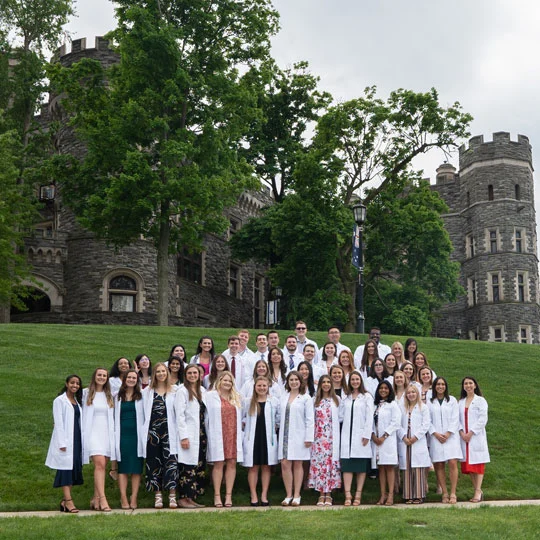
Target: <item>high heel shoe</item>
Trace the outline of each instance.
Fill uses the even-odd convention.
[[[482,490],[475,490],[475,496],[469,500],[471,501],[469,502],[475,503],[479,503],[483,501],[483,495],[484,495]],[[476,495],[477,492],[480,492],[480,496],[479,497],[477,496]]]
[[[385,505],[387,499],[387,495],[386,493],[382,493],[380,498],[376,505]]]
[[[60,512],[71,513],[79,513],[79,509],[75,507],[68,509],[66,505],[67,502],[71,502],[73,500],[71,499],[63,499],[60,504]]]
[[[162,493],[156,493],[155,496],[154,508],[158,509],[162,509],[163,507],[163,502]]]
[[[345,492],[345,497],[344,506],[351,506],[352,502],[352,497],[351,492]]]
[[[169,508],[175,509],[178,508],[178,504],[176,498],[176,493],[172,494],[170,492],[169,497]]]
[[[292,503],[290,502],[294,499],[291,497],[285,497],[281,503],[282,506],[288,506]]]
[[[331,506],[333,505],[333,501],[331,496],[326,496],[325,498],[324,505],[327,506]]]
[[[226,493],[224,506],[227,508],[231,508],[233,506],[232,499],[232,493]]]
[[[215,495],[214,498],[214,507],[219,508],[223,508],[223,506],[220,495]]]
[[[294,507],[300,506],[301,502],[301,497],[297,497],[299,498],[293,498],[291,504],[291,506],[296,506]]]
[[[90,504],[90,510],[96,511],[98,510],[98,506],[95,501],[95,499],[91,499]]]
[[[394,497],[393,493],[390,494],[389,493],[386,501],[385,504],[387,506],[393,506],[394,504]]]
[[[361,505],[362,491],[358,491],[355,493],[355,497],[354,500],[352,504],[354,506],[359,506]]]
[[[105,496],[101,496],[100,498],[99,496],[99,510],[103,512],[111,512],[111,509],[109,505]],[[106,499],[104,500],[108,503],[104,506],[102,506],[101,503],[101,499]]]

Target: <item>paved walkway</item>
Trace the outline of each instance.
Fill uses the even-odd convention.
[[[130,511],[115,509],[106,515],[116,515],[120,514],[135,515],[141,515],[160,512],[176,513],[197,512],[206,512],[257,511],[264,512],[270,509],[277,508],[283,511],[330,511],[343,509],[343,505],[338,505],[330,507],[325,507],[311,506],[307,505],[293,508],[291,507],[284,508],[278,505],[271,507],[234,507],[230,509],[219,509],[212,507],[197,509],[178,509],[174,510],[168,509],[141,508],[136,510]],[[443,505],[440,503],[427,503],[419,505],[395,504],[392,508],[403,510],[423,508],[421,509],[441,509],[456,508],[473,509],[481,506],[504,507],[510,507],[528,505],[540,506],[540,499],[533,500],[511,500],[485,501],[479,504],[467,502],[459,502],[455,505]],[[43,518],[72,515],[82,517],[99,515],[104,513],[88,510],[82,510],[77,514],[68,514],[55,511],[15,512],[0,512],[0,518],[25,517],[39,517]],[[389,507],[382,507],[374,505],[363,505],[359,507],[349,507],[348,511],[364,510],[376,508],[383,512]]]

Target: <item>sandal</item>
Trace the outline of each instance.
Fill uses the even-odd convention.
[[[286,497],[281,503],[282,506],[288,506],[290,505],[292,501],[292,497]]]
[[[176,498],[176,493],[171,494],[170,492],[169,497],[169,508],[173,508],[174,509],[178,508],[178,504]]]
[[[452,505],[457,503],[457,497],[454,493],[453,495],[450,495],[449,500],[449,504],[453,504]]]
[[[155,497],[155,499],[154,508],[159,509],[163,508],[163,504],[162,493],[160,492],[156,492]]]
[[[376,505],[385,505],[387,498],[387,494],[385,493],[383,493],[380,498]]]
[[[297,497],[299,498],[293,498],[291,504],[291,506],[300,506],[301,502],[301,497]]]
[[[68,499],[65,499],[61,501],[60,506],[60,512],[71,513],[79,513],[79,509],[78,509],[74,506],[70,509],[67,508],[66,503],[68,502],[72,502],[72,498]]]
[[[324,505],[327,506],[331,506],[333,505],[333,501],[331,496],[326,496]]]
[[[352,506],[359,506],[361,505],[362,491],[356,491],[354,500],[352,504]]]
[[[352,499],[351,492],[345,492],[345,499],[344,506],[351,506],[352,502]]]
[[[393,506],[394,504],[394,497],[393,493],[392,493],[388,495],[385,505],[388,506]]]
[[[90,510],[98,511],[98,507],[95,501],[95,499],[91,499],[90,504]]]
[[[111,509],[107,501],[107,504],[106,506],[101,506],[101,502],[99,504],[99,510],[103,512],[111,512]],[[107,500],[105,495],[98,498],[101,501],[101,499],[105,499],[106,502]]]
[[[112,480],[116,482],[118,479],[118,469],[114,469],[111,468],[110,472],[109,470],[109,476]]]
[[[444,504],[448,504],[450,501],[448,494],[443,494],[441,501]]]
[[[214,498],[214,507],[219,508],[223,508],[223,506],[220,495],[215,495]]]
[[[411,502],[416,505],[423,504],[423,499],[415,499]]]
[[[224,506],[227,508],[231,508],[233,506],[232,499],[232,493],[226,493]]]
[[[469,502],[475,503],[479,503],[483,501],[483,491],[479,490],[476,490],[475,491],[475,496],[469,500],[471,501]],[[476,494],[479,491],[480,493],[480,497],[477,497]]]
[[[318,506],[324,506],[325,504],[325,497],[324,495],[320,495],[316,504]]]

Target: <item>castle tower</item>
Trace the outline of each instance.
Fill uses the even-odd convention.
[[[445,224],[454,245],[454,258],[461,263],[461,283],[466,291],[466,296],[443,309],[436,330],[438,335],[445,337],[459,336],[470,339],[532,343],[540,343],[539,327],[538,266],[532,159],[531,147],[527,137],[519,135],[517,141],[512,141],[508,132],[493,133],[493,142],[484,142],[483,136],[471,137],[468,147],[461,147],[459,153],[460,174],[451,179],[447,166],[438,168],[436,189],[446,201],[451,211],[444,216]],[[453,335],[445,320],[451,319],[455,328]]]

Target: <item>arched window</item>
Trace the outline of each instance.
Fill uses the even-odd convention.
[[[135,312],[136,310],[137,284],[134,278],[124,275],[119,275],[110,279],[108,287],[109,295],[109,310],[112,312]]]

